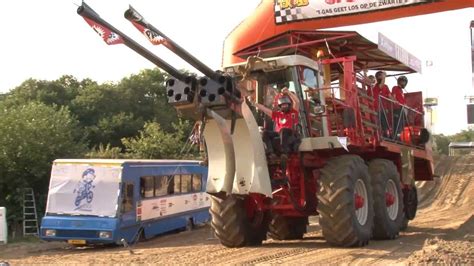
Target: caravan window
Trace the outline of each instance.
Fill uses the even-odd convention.
[[[202,189],[202,178],[200,174],[195,174],[194,173],[192,183],[194,193],[195,192],[200,192]]]
[[[175,175],[173,176],[172,176],[174,180],[174,192],[175,194],[179,194],[181,191],[181,182],[180,175]]]
[[[154,178],[155,177],[151,176],[140,177],[140,182],[141,196],[144,198],[154,197]]]
[[[192,175],[181,175],[181,193],[187,193],[192,192]]]
[[[122,203],[121,212],[124,213],[128,212],[132,210],[133,210],[133,184],[129,183],[122,183]]]
[[[170,194],[174,194],[174,189],[173,176],[145,176],[140,178],[140,190],[142,198],[149,198],[153,197],[169,195]]]
[[[169,184],[168,180],[168,176],[155,176],[154,179],[154,196],[163,196],[168,194],[168,184]]]
[[[146,176],[140,177],[140,193],[142,198],[147,198],[163,196],[175,194],[195,192],[200,192],[202,188],[202,179],[201,175],[193,175],[190,174],[186,175],[174,175],[152,176]]]

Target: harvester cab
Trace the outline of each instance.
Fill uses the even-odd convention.
[[[367,244],[370,238],[394,239],[407,222],[415,216],[417,203],[414,180],[431,180],[433,176],[431,154],[422,125],[421,92],[406,96],[408,105],[399,105],[388,97],[373,97],[367,88],[367,71],[374,70],[396,71],[403,73],[415,72],[413,67],[409,67],[378,49],[376,45],[354,32],[310,31],[290,31],[237,52],[243,63],[224,67],[222,71],[213,71],[145,20],[137,11],[130,7],[124,16],[155,45],[163,45],[199,70],[204,76],[184,75],[102,19],[84,3],[77,10],[108,44],[123,43],[172,75],[166,83],[168,102],[175,107],[182,116],[202,121],[209,166],[207,192],[212,195],[211,213],[213,230],[223,245],[230,247],[261,244],[268,236],[279,240],[303,238],[310,215],[319,215],[324,237],[332,244],[342,246],[359,246]],[[291,99],[293,110],[283,112],[277,108],[282,93]],[[269,157],[269,148],[274,148],[277,158]]]

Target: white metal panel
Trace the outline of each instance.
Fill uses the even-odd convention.
[[[62,164],[53,164],[51,175],[46,212],[48,213],[78,215],[88,215],[114,217],[117,211],[117,205],[122,167],[117,165],[108,165],[70,164]]]
[[[234,144],[235,157],[236,161],[236,169],[233,187],[233,193],[236,194],[260,193],[272,198],[272,192],[268,168],[261,134],[259,132],[258,126],[252,113],[247,104],[243,103],[242,106],[242,113],[245,119],[237,119],[234,131],[232,136]]]
[[[8,236],[7,226],[6,213],[6,208],[4,207],[0,207],[0,244],[7,244]]]
[[[235,157],[233,147],[232,139],[230,135],[230,129],[226,126],[226,121],[215,114],[215,118],[208,121],[205,126],[204,133],[206,144],[209,163],[207,185],[207,193],[215,193],[222,192],[231,193],[235,169]]]
[[[343,137],[331,136],[329,137],[319,137],[307,138],[303,138],[301,143],[299,147],[299,151],[309,151],[325,149],[344,148],[346,151],[349,144],[347,138],[348,137]]]

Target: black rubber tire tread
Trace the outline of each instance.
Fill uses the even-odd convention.
[[[288,240],[303,239],[304,234],[307,232],[306,227],[308,223],[308,217],[291,217],[283,216],[279,214],[275,214],[269,226],[268,236],[275,240]]]
[[[418,208],[418,198],[417,189],[415,184],[412,184],[411,188],[408,191],[402,190],[403,194],[404,209],[405,215],[408,220],[412,220],[416,217],[416,213]]]
[[[374,203],[374,228],[373,235],[374,239],[394,239],[398,237],[403,221],[404,214],[403,193],[402,195],[400,176],[396,166],[392,161],[384,159],[375,159],[369,162],[369,171],[372,181],[372,187]],[[389,218],[388,211],[386,205],[386,197],[385,193],[386,185],[389,180],[392,180],[395,184],[398,194],[398,213],[395,219],[393,220]]]
[[[407,216],[404,216],[402,222],[400,226],[400,231],[404,231],[408,228],[408,224],[409,222],[408,218],[405,217]]]
[[[402,189],[403,194],[404,210],[404,215],[400,228],[401,231],[405,231],[408,227],[409,220],[413,220],[415,218],[417,210],[418,204],[417,189],[414,183],[414,181],[411,187],[412,188],[407,191]]]
[[[318,211],[320,215],[319,221],[323,235],[330,244],[344,247],[361,246],[367,245],[372,235],[373,223],[373,203],[370,178],[367,166],[362,158],[356,155],[343,155],[329,160],[325,166],[321,169],[320,182],[320,186],[318,196],[319,201],[318,206]],[[360,179],[363,181],[367,191],[368,210],[366,223],[362,225],[358,222],[355,211],[354,192],[356,181]]]
[[[244,199],[229,194],[224,200],[217,197],[211,196],[211,202],[210,213],[212,218],[211,221],[211,225],[215,233],[216,237],[220,240],[221,244],[227,247],[239,247],[257,245],[261,245],[262,241],[265,240],[268,228],[268,221],[264,222],[262,228],[252,228],[249,221],[248,221],[244,204]]]

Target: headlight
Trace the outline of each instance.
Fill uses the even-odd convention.
[[[52,237],[56,236],[56,230],[48,229],[46,231],[45,229],[44,235],[48,237]]]
[[[314,113],[317,114],[323,114],[325,111],[325,106],[323,105],[316,105],[314,108]]]
[[[99,238],[112,238],[112,232],[108,231],[100,231],[99,236]]]

